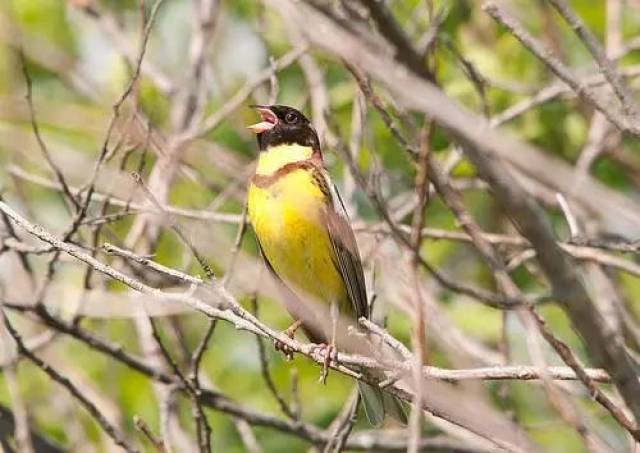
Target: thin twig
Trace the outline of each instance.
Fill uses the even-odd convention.
[[[165,449],[162,440],[157,436],[140,416],[135,415],[133,419],[135,428],[142,433],[145,437],[159,453],[165,453]]]
[[[271,375],[263,338],[256,336],[261,367],[261,374],[270,392],[278,404],[281,410],[286,416],[292,420],[300,420],[299,415],[296,411],[292,410],[291,406],[287,403],[275,384]],[[258,317],[258,293],[254,292],[251,298],[251,303],[254,316]]]
[[[612,87],[616,95],[622,103],[626,115],[635,117],[638,113],[638,108],[633,95],[625,84],[623,80],[615,67],[615,63],[609,60],[605,51],[596,38],[564,0],[548,0],[572,28],[585,45],[598,65],[601,71]]]
[[[32,94],[32,81],[24,54],[20,50],[19,57],[22,71],[26,85],[26,93],[25,98],[28,104],[31,126],[41,151],[47,162],[53,171],[57,181],[66,197],[76,210],[80,209],[80,205],[76,197],[72,194],[64,176],[60,169],[53,159],[46,144],[41,136],[39,127],[37,122],[36,117]]]
[[[185,283],[196,285],[200,285],[205,284],[203,280],[197,277],[193,277],[182,272],[176,271],[173,269],[158,263],[144,256],[138,255],[130,251],[118,247],[109,243],[103,243],[102,248],[107,254],[119,256],[128,259],[168,276],[182,281]]]
[[[159,211],[163,212],[168,219],[172,229],[178,236],[189,248],[192,253],[196,258],[201,267],[205,273],[206,277],[210,280],[214,279],[215,275],[207,261],[195,247],[190,239],[185,235],[177,221],[169,214],[156,197],[146,185],[143,180],[140,174],[133,172],[132,177],[143,190],[147,197]]]
[[[8,332],[15,342],[19,353],[23,355],[52,379],[66,389],[87,411],[116,444],[120,446],[128,452],[137,452],[140,451],[128,442],[118,428],[111,424],[97,406],[92,402],[68,379],[38,357],[24,345],[21,337],[10,322],[6,314],[3,318],[4,324]]]
[[[356,420],[356,415],[360,400],[359,390],[355,389],[336,418],[332,422],[329,428],[332,434],[330,439],[324,446],[323,453],[328,453],[332,452],[339,453],[343,450]]]
[[[77,217],[74,221],[79,223],[83,218],[90,204],[95,188],[95,184],[101,168],[109,152],[109,143],[117,121],[120,115],[120,110],[125,101],[133,91],[140,76],[142,62],[146,53],[148,41],[158,12],[164,1],[165,0],[156,0],[152,8],[143,33],[132,75],[127,84],[124,90],[112,108],[112,113],[98,159],[95,164],[93,171],[88,181],[82,191],[86,191],[83,203]]]
[[[209,132],[215,128],[244,102],[258,86],[262,85],[265,81],[269,80],[273,71],[279,71],[287,67],[296,61],[302,55],[307,51],[308,45],[302,44],[275,61],[275,63],[256,75],[256,77],[249,81],[219,109],[214,113],[204,119],[201,124],[186,131],[180,136],[179,140],[183,143],[190,141]]]
[[[620,110],[611,104],[598,93],[586,85],[577,77],[548,49],[538,40],[531,35],[517,20],[494,2],[490,1],[483,4],[483,10],[505,27],[529,50],[544,63],[564,82],[568,85],[580,96],[600,111],[614,124],[622,130],[636,135],[640,135],[640,127]]]

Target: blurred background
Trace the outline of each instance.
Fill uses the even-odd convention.
[[[244,193],[258,152],[254,137],[245,127],[258,119],[250,104],[275,102],[295,106],[311,117],[320,135],[329,172],[342,193],[357,232],[369,288],[376,296],[376,310],[392,335],[410,346],[412,320],[410,271],[405,253],[389,234],[375,207],[335,149],[343,146],[399,224],[411,225],[414,208],[416,167],[360,90],[344,63],[306,45],[304,37],[268,5],[252,0],[164,0],[156,10],[153,0],[4,0],[0,5],[0,189],[3,200],[34,223],[150,285],[170,291],[185,285],[135,262],[104,252],[106,242],[195,276],[205,276],[187,241],[206,259],[215,275],[247,309],[278,331],[291,323],[264,269],[251,231],[242,232]],[[175,452],[198,450],[191,398],[67,334],[24,307],[40,304],[66,325],[77,326],[170,374],[145,312],[154,318],[156,331],[180,368],[187,369],[192,355],[211,326],[201,313],[141,296],[10,226],[6,219],[1,228],[0,284],[3,302],[14,307],[5,311],[29,348],[74,383],[136,447],[148,452],[156,449],[134,422],[138,419],[159,437],[169,436]],[[436,42],[427,57],[441,90],[456,101],[624,195],[637,200],[640,187],[640,152],[638,142],[619,133],[607,122],[596,131],[593,109],[563,90],[538,102],[536,97],[559,85],[552,74],[471,0],[394,0],[385,2],[413,43],[429,42],[430,24],[439,20]],[[269,343],[220,320],[214,327],[201,363],[201,381],[237,404],[274,419],[297,419],[320,430],[328,428],[352,396],[353,380],[332,372],[326,385],[318,384],[319,366],[301,356],[288,363]],[[449,368],[531,363],[525,330],[518,318],[444,286],[429,273],[420,271],[420,283],[426,295],[428,364]],[[1,429],[5,450],[21,450],[13,435],[16,406],[24,411],[35,447],[87,452],[118,451],[113,441],[79,403],[31,362],[18,356],[5,331],[0,380]],[[544,451],[585,452],[585,439],[563,419],[538,383],[516,381],[461,382],[460,387],[515,423]],[[432,193],[423,216],[428,230],[420,245],[421,257],[450,280],[491,292],[496,290],[492,275],[467,241],[442,237],[461,226],[440,199]],[[575,1],[568,2],[594,33],[616,53],[633,89],[638,87],[640,4],[634,1]],[[429,145],[476,222],[487,232],[519,237],[471,165],[437,127],[429,134]],[[206,410],[216,451],[306,451],[314,446],[309,437],[248,420],[220,407]],[[580,40],[543,0],[513,0],[505,2],[525,27],[579,74],[588,76],[597,70]],[[578,386],[563,383],[562,390],[572,401],[591,432],[614,452],[632,449],[622,429]],[[536,299],[550,294],[526,244],[495,241],[521,291]],[[634,328],[640,315],[637,248],[632,254],[612,251],[633,269],[607,268],[605,278]],[[590,360],[564,313],[553,303],[538,309],[550,326],[589,365]],[[554,192],[534,185],[534,195],[544,206],[560,240],[570,240],[572,235]],[[391,421],[382,430],[372,430],[360,412],[352,435],[363,449],[368,438],[402,443],[405,431]],[[407,111],[382,89],[378,92],[407,136],[417,137],[425,118]],[[428,417],[423,429],[424,437],[466,439]],[[289,418],[265,381],[265,373],[294,414]],[[138,78],[133,78],[148,25],[150,29]],[[82,218],[67,191],[81,204],[93,192]],[[326,5],[348,11],[354,4],[335,1]],[[562,363],[544,345],[548,364]],[[608,218],[597,236],[609,239]],[[594,292],[603,286],[587,283]]]

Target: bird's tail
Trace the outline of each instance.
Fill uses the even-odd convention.
[[[407,424],[407,416],[401,401],[395,396],[379,388],[363,382],[358,382],[358,386],[366,417],[372,426],[377,427],[383,423],[386,414],[391,416],[402,424]]]

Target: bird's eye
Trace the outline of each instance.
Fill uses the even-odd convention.
[[[298,117],[295,113],[291,112],[290,112],[285,115],[285,120],[287,123],[292,125],[297,123],[298,121]]]

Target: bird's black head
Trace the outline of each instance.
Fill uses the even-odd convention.
[[[291,107],[282,105],[276,105],[266,106],[256,105],[251,107],[256,108],[262,117],[262,121],[247,127],[255,133],[256,133],[260,150],[265,150],[269,147],[284,144],[297,144],[303,146],[309,146],[315,151],[319,151],[320,147],[318,137],[309,120],[299,111]]]

